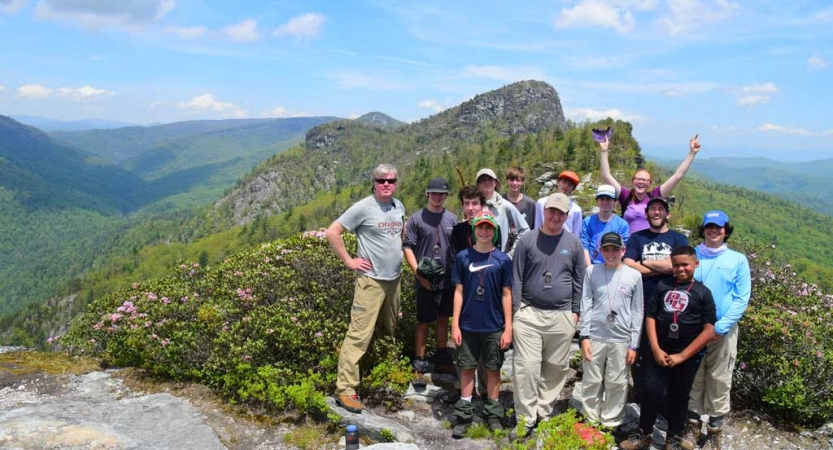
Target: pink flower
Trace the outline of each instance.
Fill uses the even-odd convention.
[[[163,297],[162,299],[162,303],[167,305],[168,303],[169,305],[170,301],[167,297]]]
[[[148,292],[147,295],[148,300],[153,301],[157,300],[158,297],[154,293],[150,292]]]
[[[293,323],[297,323],[298,321],[297,317],[293,316],[292,315],[291,320]]]
[[[818,358],[822,358],[823,356],[821,352],[819,351],[817,351],[816,355]]]
[[[270,329],[272,328],[266,330],[267,335],[268,334],[270,334],[274,333],[274,329]]]
[[[160,341],[160,344],[164,347],[170,344],[170,339],[168,338],[163,339],[165,340]]]
[[[193,269],[194,268],[196,268],[200,267],[200,264],[195,262],[195,263],[192,264]]]
[[[319,338],[323,336],[323,333],[319,331],[320,332],[316,332],[314,336],[317,338]]]
[[[136,282],[132,284],[133,289],[137,289],[138,288],[140,284],[137,282]]]
[[[155,339],[154,340],[158,338],[157,334],[152,334],[151,337],[151,339]]]
[[[92,327],[96,330],[98,330],[102,328],[104,324],[102,323],[104,322],[98,322]]]
[[[183,270],[187,268],[188,267],[184,264],[182,264],[179,266],[181,270],[182,268]]]
[[[746,363],[745,362],[741,362],[740,365],[740,370],[744,370],[748,367]]]
[[[50,337],[45,341],[50,344],[52,343],[54,339],[51,337]]]

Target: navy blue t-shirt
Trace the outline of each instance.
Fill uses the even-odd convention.
[[[467,332],[484,333],[492,333],[504,330],[505,320],[503,312],[502,298],[503,288],[511,288],[513,279],[513,268],[511,259],[504,253],[497,249],[487,253],[480,253],[472,247],[461,251],[457,254],[452,270],[452,284],[463,286],[463,302],[459,322],[460,329]],[[477,295],[477,288],[483,285],[484,295]]]

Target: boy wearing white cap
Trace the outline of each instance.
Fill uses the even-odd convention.
[[[629,227],[625,220],[614,214],[613,209],[615,205],[616,194],[614,186],[604,184],[597,187],[596,198],[599,212],[584,219],[581,231],[581,241],[585,251],[586,265],[599,264],[604,262],[601,252],[600,241],[603,234],[610,232],[617,232],[626,244],[629,238]]]

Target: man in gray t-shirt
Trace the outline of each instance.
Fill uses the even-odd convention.
[[[541,227],[520,237],[514,254],[513,308],[516,312],[513,319],[515,390],[515,410],[518,417],[524,417],[512,434],[517,437],[524,426],[528,433],[538,420],[548,420],[569,372],[570,346],[576,328],[585,269],[584,253],[579,238],[563,229],[571,201],[562,193],[555,193],[548,198],[544,211],[545,218]]]
[[[359,413],[364,408],[355,391],[360,381],[358,362],[367,350],[378,320],[385,332],[393,336],[400,303],[400,276],[402,261],[402,241],[405,211],[401,202],[393,197],[396,187],[398,172],[393,165],[382,164],[375,168],[373,174],[373,195],[363,199],[353,205],[326,229],[326,236],[335,255],[344,262],[345,266],[357,272],[350,324],[340,352],[336,385],[337,400],[348,411]],[[353,258],[346,250],[342,235],[346,231],[355,232],[358,242],[357,256]]]

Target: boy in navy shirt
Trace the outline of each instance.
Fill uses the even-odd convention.
[[[668,431],[664,450],[682,449],[681,440],[690,392],[695,375],[699,367],[705,346],[714,335],[716,316],[715,304],[711,293],[707,287],[694,279],[694,271],[699,265],[695,250],[687,245],[674,248],[671,254],[672,268],[674,275],[660,282],[651,300],[646,303],[646,330],[654,358],[647,358],[644,375],[639,429],[626,440],[618,444],[621,450],[638,450],[651,448],[653,427],[660,408],[666,402],[668,411]]]
[[[488,396],[485,400],[484,412],[489,426],[492,430],[503,430],[501,421],[505,416],[505,411],[498,401],[500,382],[500,370],[503,363],[503,353],[512,342],[512,300],[511,289],[513,277],[513,266],[509,257],[495,247],[498,225],[497,220],[491,212],[484,210],[476,215],[471,221],[476,241],[473,247],[463,250],[456,256],[452,271],[452,282],[455,286],[452,332],[452,338],[457,346],[457,365],[461,372],[461,397],[455,405],[456,424],[451,436],[458,439],[464,437],[473,415],[474,408],[472,401],[475,371],[480,362],[486,370]]]

